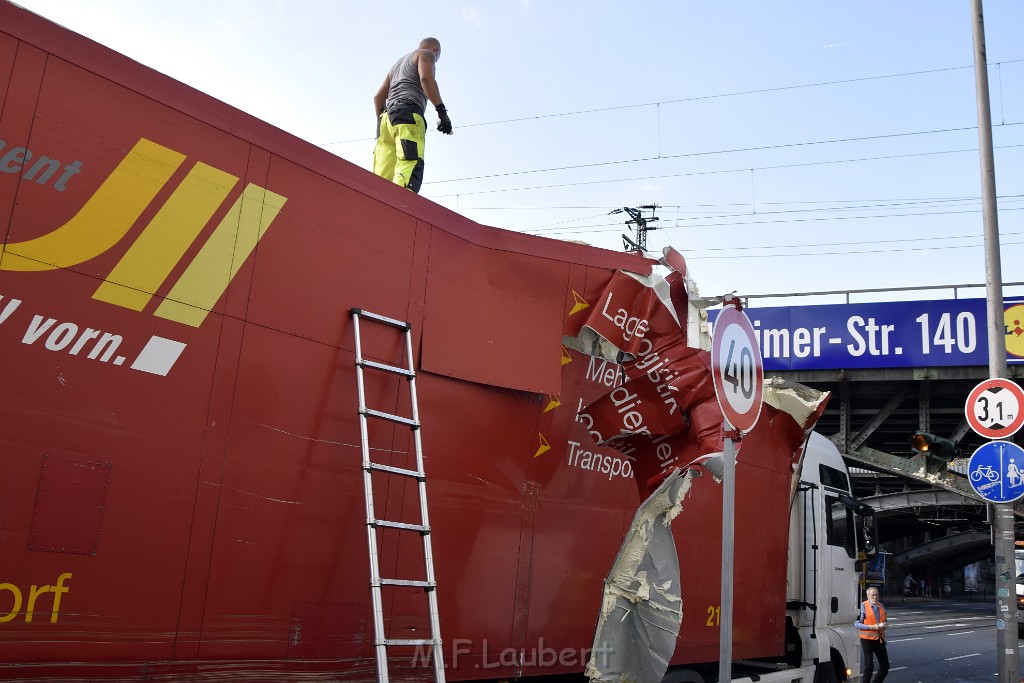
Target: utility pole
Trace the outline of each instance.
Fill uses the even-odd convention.
[[[973,33],[981,174],[986,272],[987,318],[989,345],[989,378],[1007,378],[1006,343],[993,147],[982,0],[971,0]],[[992,523],[995,563],[997,638],[997,674],[1003,683],[1019,679],[1019,654],[1017,624],[1015,549],[1013,503],[993,503]]]
[[[609,215],[626,212],[632,218],[625,222],[631,229],[635,229],[637,236],[636,242],[624,234],[622,234],[624,250],[629,251],[639,250],[645,252],[647,248],[646,235],[648,230],[659,229],[655,227],[648,227],[648,224],[661,220],[652,213],[660,207],[654,203],[633,208],[625,207],[611,211]],[[642,211],[649,211],[652,215],[648,218],[643,215]]]

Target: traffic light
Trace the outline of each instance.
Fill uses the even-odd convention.
[[[937,473],[944,469],[948,462],[956,456],[957,446],[953,441],[925,432],[917,431],[909,440],[911,446],[915,453],[926,455],[926,468],[929,473]]]

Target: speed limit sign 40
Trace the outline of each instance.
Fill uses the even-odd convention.
[[[752,326],[746,315],[734,306],[726,305],[716,320],[712,339],[711,360],[713,379],[717,398],[726,420],[740,432],[747,432],[756,424],[762,405],[763,366],[760,352]]]

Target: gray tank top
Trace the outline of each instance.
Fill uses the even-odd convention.
[[[387,108],[391,109],[392,105],[404,102],[416,107],[421,114],[426,110],[427,98],[421,85],[417,66],[413,58],[415,52],[411,52],[398,60],[390,71],[390,87],[386,103]]]

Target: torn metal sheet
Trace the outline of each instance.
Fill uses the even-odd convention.
[[[791,416],[800,427],[805,427],[813,416],[815,422],[822,407],[829,397],[829,392],[822,392],[794,382],[777,377],[766,378],[763,387],[763,398],[764,402]]]
[[[791,417],[802,434],[804,443],[820,417],[830,397],[830,392],[823,392],[776,376],[765,380],[763,387],[763,396],[764,404]],[[796,494],[800,479],[799,475],[805,451],[802,447],[794,446],[794,459],[791,465],[794,474],[790,484],[790,497],[792,501]]]
[[[591,681],[626,683],[659,683],[664,675],[674,651],[682,619],[682,607],[679,563],[670,522],[679,514],[694,477],[701,476],[693,469],[682,473],[678,470],[672,472],[638,510],[607,578],[593,648],[585,673]]]
[[[679,322],[671,302],[669,284],[657,274],[649,277],[623,271],[617,271],[607,285],[596,305],[589,312],[576,337],[563,337],[563,344],[587,354],[618,362],[636,358],[654,316],[663,316],[666,320],[661,324],[679,331]]]
[[[693,325],[693,340],[681,324],[689,325],[691,315],[702,313],[688,306],[692,285],[685,280],[685,263],[679,254],[671,252],[673,270],[666,279],[654,274],[648,277],[620,271],[608,282],[597,303],[588,313],[576,337],[563,337],[564,346],[602,358],[615,360],[621,370],[609,393],[583,406],[578,415],[597,445],[608,445],[631,458],[640,495],[645,498],[670,470],[703,455],[722,452],[722,417],[715,395],[708,352],[702,349],[707,326]]]
[[[713,299],[702,299],[696,283],[691,276],[683,256],[670,246],[663,249],[663,256],[658,260],[665,266],[673,271],[666,279],[670,284],[673,302],[686,302],[686,312],[678,317],[686,317],[686,337],[688,345],[694,348],[710,351],[711,336],[708,324],[707,308],[712,305],[721,304],[725,297],[717,297]]]

